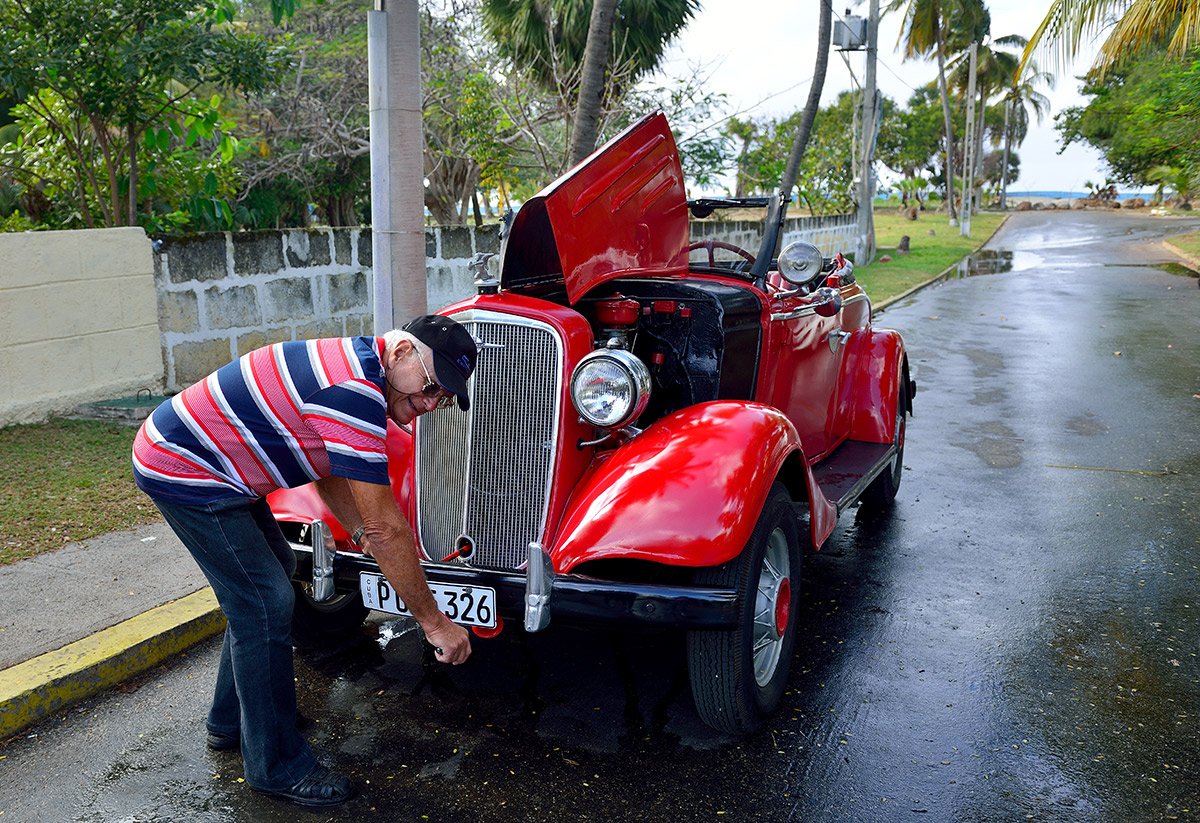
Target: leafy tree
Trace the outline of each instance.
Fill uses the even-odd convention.
[[[1019,166],[1019,160],[1009,161],[1011,144],[1021,145],[1027,135],[1031,109],[1039,124],[1050,109],[1050,99],[1037,90],[1041,84],[1053,89],[1055,80],[1052,74],[1040,71],[1036,63],[1030,62],[1023,73],[1014,73],[1003,99],[1004,110],[1003,149],[1004,158],[1001,163],[1002,176],[1000,182],[1000,208],[1007,208],[1007,183],[1016,177],[1010,173],[1010,162]]]
[[[938,171],[938,156],[942,148],[943,123],[940,96],[935,82],[916,89],[908,101],[907,108],[898,108],[893,105],[885,106],[878,142],[877,156],[884,164],[909,179],[925,172],[934,173]]]
[[[950,92],[946,77],[946,62],[951,55],[982,38],[991,21],[981,0],[892,0],[886,11],[904,11],[900,39],[905,59],[934,55],[938,65],[938,87],[942,101],[945,155],[944,169],[949,216],[952,224],[958,220],[953,198],[949,193],[955,190],[953,181],[954,167],[954,134]]]
[[[247,16],[250,24],[270,38],[287,42],[292,58],[289,72],[271,95],[245,100],[239,116],[247,132],[239,159],[246,181],[239,199],[238,216],[250,226],[307,225],[310,218],[309,203],[317,204],[319,217],[329,225],[356,225],[369,208],[369,132],[366,19],[362,4],[356,0],[336,0],[300,6],[283,26],[272,23],[274,9],[264,0],[255,0]]]
[[[1200,45],[1200,0],[1053,0],[1045,16],[1031,37],[1024,51],[1019,71],[1023,73],[1032,57],[1039,52],[1046,57],[1053,71],[1069,65],[1083,45],[1090,44],[1101,32],[1106,32],[1092,68],[1100,79],[1127,60],[1136,57],[1148,48],[1165,49],[1162,56],[1175,60],[1186,60],[1195,46]]]
[[[814,120],[814,127],[797,175],[798,200],[811,214],[840,213],[853,209],[856,201],[851,154],[847,149],[853,142],[853,127],[857,105],[856,96],[849,92],[842,92],[833,105],[822,108]],[[767,119],[753,121],[753,130],[743,130],[752,135],[742,153],[741,169],[747,184],[747,193],[767,194],[774,192],[783,176],[803,118],[802,111],[781,120]],[[884,98],[885,110],[893,104]]]
[[[0,51],[0,88],[23,101],[16,116],[24,125],[18,152],[23,164],[9,168],[26,187],[47,189],[71,201],[83,226],[135,224],[145,213],[143,201],[156,196],[167,170],[178,167],[164,158],[174,150],[177,163],[205,154],[196,147],[207,143],[225,163],[231,160],[235,146],[205,89],[259,91],[270,85],[280,61],[278,52],[264,38],[230,26],[232,9],[197,6],[194,0],[106,0],[100,5],[89,0],[6,0],[0,6],[0,30],[5,32],[6,48]],[[149,158],[145,164],[138,156],[143,150]]]
[[[1165,181],[1179,191],[1191,191],[1200,175],[1200,147],[1195,138],[1200,122],[1200,50],[1193,51],[1186,62],[1164,60],[1165,50],[1152,50],[1102,75],[1098,72],[1090,73],[1082,92],[1091,98],[1087,106],[1070,108],[1059,114],[1056,119],[1064,147],[1076,141],[1086,142],[1101,152],[1116,181],[1133,186],[1155,185]],[[1165,174],[1162,167],[1174,168],[1174,174]]]

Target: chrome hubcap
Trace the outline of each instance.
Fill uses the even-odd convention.
[[[790,618],[790,565],[787,536],[782,528],[776,528],[769,537],[757,587],[752,636],[752,651],[755,679],[759,686],[767,685],[778,667],[784,639]]]

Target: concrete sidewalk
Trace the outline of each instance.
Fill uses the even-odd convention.
[[[223,629],[224,620],[198,566],[164,522],[126,531],[110,533],[0,568],[0,739],[6,738],[52,713],[145,670]]]

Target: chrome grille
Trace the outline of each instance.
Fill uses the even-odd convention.
[[[418,418],[416,429],[417,528],[424,551],[435,561],[450,554],[463,534],[474,542],[475,550],[469,561],[470,565],[503,570],[516,569],[526,561],[528,542],[542,539],[549,499],[550,481],[555,459],[563,357],[559,336],[545,323],[476,309],[454,316],[482,344],[476,370],[469,384],[471,407],[467,414],[456,408],[431,412]]]

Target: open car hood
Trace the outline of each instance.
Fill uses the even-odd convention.
[[[537,291],[564,287],[572,304],[598,284],[620,276],[673,275],[687,272],[688,218],[685,187],[677,149],[664,115],[660,111],[634,124],[525,203],[516,214],[502,255],[501,282],[502,288]]]

